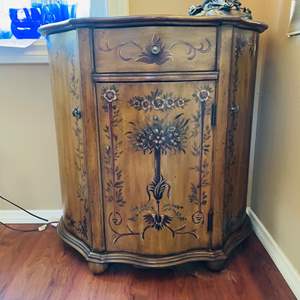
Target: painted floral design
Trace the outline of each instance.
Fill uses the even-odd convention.
[[[112,102],[116,100],[117,100],[117,92],[115,88],[113,87],[114,88],[105,90],[103,95],[104,99],[108,102]]]
[[[117,101],[119,97],[119,92],[118,88],[114,85],[109,86],[111,87],[106,87],[102,89],[102,97],[105,101],[101,102],[103,103],[103,108],[105,112],[109,112],[110,111],[111,116],[117,118],[119,117],[119,110],[117,106]]]
[[[225,172],[226,170],[225,201],[225,208],[227,209],[230,202],[234,201],[235,181],[235,174],[238,163],[238,151],[237,138],[240,117],[238,113],[240,111],[235,109],[239,107],[239,97],[239,93],[241,86],[240,81],[241,75],[240,73],[243,68],[243,56],[247,55],[254,59],[256,52],[257,43],[256,40],[256,34],[252,32],[247,34],[245,32],[241,33],[236,36],[234,51],[235,57],[234,57],[233,80],[233,86],[231,100],[229,105],[231,109],[229,111],[228,120],[227,143]],[[235,217],[229,217],[226,230],[230,230],[230,226],[235,223]],[[243,209],[240,214],[245,213]]]
[[[154,64],[161,65],[168,61],[171,57],[171,53],[167,50],[159,35],[155,34],[154,34],[152,38],[152,40],[145,48],[135,61],[140,62],[142,62],[148,64]]]
[[[177,47],[183,47],[187,50],[185,51],[187,60],[192,60],[196,57],[198,53],[207,53],[211,50],[212,46],[210,40],[207,38],[197,46],[195,46],[188,42],[183,40],[173,42],[166,45],[162,40],[158,33],[154,33],[151,40],[144,46],[133,40],[121,42],[121,43],[113,47],[109,46],[109,40],[103,41],[103,45],[98,46],[98,50],[104,52],[108,52],[115,51],[122,61],[127,62],[131,61],[136,62],[140,62],[146,64],[151,64],[162,65],[171,60],[174,55],[172,51]],[[134,49],[139,53],[132,55]],[[132,51],[127,51],[130,49]]]
[[[201,89],[197,94],[198,97],[201,102],[204,102],[208,100],[209,99],[210,91],[207,89]]]
[[[151,213],[147,213],[143,215],[144,220],[146,225],[142,233],[142,238],[144,238],[146,232],[150,229],[160,230],[167,229],[171,232],[174,237],[177,234],[191,234],[193,237],[198,238],[194,231],[184,232],[185,225],[176,230],[172,229],[171,225],[173,217],[161,212],[161,202],[166,191],[169,200],[171,187],[166,178],[161,173],[161,156],[170,153],[185,152],[185,149],[188,137],[188,126],[189,120],[184,118],[183,114],[179,114],[170,122],[167,121],[156,116],[141,129],[134,123],[131,123],[133,130],[128,132],[129,140],[136,151],[141,151],[145,154],[154,154],[154,177],[151,183],[147,186],[146,190],[148,195],[148,203],[151,203],[151,197],[153,197],[156,204],[156,208],[152,207],[151,206],[141,210],[146,212],[151,211]],[[180,211],[181,207],[169,204],[163,206],[163,211],[173,211],[179,218],[181,215]],[[134,221],[139,214],[139,208],[137,208],[135,217],[132,218]]]
[[[107,87],[102,90],[102,96],[105,101],[103,101],[103,107],[104,111],[108,114],[108,123],[103,129],[106,139],[108,143],[104,148],[104,152],[103,159],[106,170],[111,176],[107,178],[105,185],[104,191],[105,197],[109,202],[114,202],[120,207],[125,206],[125,200],[123,194],[123,189],[124,183],[123,178],[123,174],[122,170],[118,167],[118,161],[122,152],[121,150],[122,142],[119,138],[115,133],[115,131],[119,125],[122,120],[120,114],[119,108],[117,102],[119,96],[119,92],[116,86],[113,85],[108,88]]]
[[[122,217],[117,211],[113,211],[109,218],[109,224],[113,234],[113,244],[123,237],[136,236],[145,239],[148,231],[169,231],[174,239],[176,235],[189,235],[195,239],[199,238],[196,228],[186,229],[186,223],[187,219],[184,214],[184,207],[173,203],[171,199],[171,186],[166,177],[162,174],[161,163],[165,155],[184,153],[187,149],[199,158],[197,165],[191,167],[198,175],[199,180],[191,183],[191,191],[187,200],[196,206],[190,217],[192,222],[197,225],[204,225],[206,217],[206,211],[203,207],[209,202],[210,194],[210,170],[212,138],[211,121],[208,117],[211,113],[211,106],[213,102],[214,89],[212,85],[204,83],[197,88],[190,99],[178,97],[171,93],[165,93],[158,89],[151,91],[149,95],[132,97],[128,104],[138,111],[152,111],[152,116],[146,116],[144,124],[129,122],[131,129],[126,133],[129,142],[136,151],[141,152],[145,155],[153,155],[154,172],[152,181],[146,186],[147,202],[131,208],[131,215],[127,220],[131,222],[144,222],[144,228],[135,231],[129,222],[124,229],[117,228],[122,222]],[[109,92],[109,99],[116,99],[111,102],[105,101],[106,112],[111,113],[111,124],[115,124],[120,118],[118,108],[118,89],[113,86],[103,91],[103,99],[106,91],[114,90],[116,94]],[[190,101],[195,101],[200,107],[191,118],[186,118],[182,112],[174,116],[170,119],[168,114],[155,115],[155,111],[178,110]],[[112,145],[115,150],[119,139],[108,128],[106,132],[110,141],[114,137]],[[122,196],[123,181],[121,172],[119,177],[114,178],[121,181],[120,186],[114,187],[115,191],[120,190]],[[180,227],[175,226],[176,220],[184,223]],[[111,169],[120,171],[117,164]],[[188,141],[192,138],[188,147]],[[125,203],[121,202],[120,207]],[[114,186],[113,182],[110,187]]]
[[[71,215],[66,215],[64,219],[66,225],[70,227],[86,241],[88,241],[88,223],[87,216],[89,215],[88,186],[88,182],[86,165],[84,143],[83,129],[82,118],[80,90],[80,77],[77,68],[75,67],[76,63],[75,55],[72,53],[69,60],[70,75],[69,82],[69,93],[72,99],[73,110],[71,111],[73,117],[72,124],[74,144],[74,159],[73,164],[75,168],[77,178],[76,184],[74,188],[76,192],[76,197],[80,202],[82,212],[80,218],[74,220]]]
[[[172,110],[178,108],[184,108],[184,107],[190,100],[182,97],[174,96],[173,93],[163,93],[163,91],[158,89],[154,90],[156,91],[151,91],[151,93],[150,94],[143,97],[139,96],[136,96],[130,99],[129,104],[132,107],[139,111],[143,111],[148,112],[153,110],[162,111],[167,111]]]
[[[88,226],[87,217],[85,216],[83,216],[82,220],[78,221],[75,221],[71,216],[67,214],[64,218],[65,223],[79,234],[87,241],[88,239]],[[85,213],[87,214],[88,212],[86,211]]]
[[[196,224],[203,225],[205,221],[205,214],[203,208],[208,202],[209,197],[207,189],[210,184],[210,180],[211,142],[212,136],[211,125],[208,125],[205,121],[206,117],[211,114],[211,106],[213,90],[210,85],[204,85],[199,87],[193,95],[194,101],[200,104],[200,110],[192,117],[192,136],[200,136],[199,142],[195,143],[192,148],[192,154],[200,159],[200,165],[192,168],[198,175],[201,181],[191,184],[191,191],[188,198],[189,202],[194,204],[197,206],[197,210],[193,213],[192,218],[193,223]]]
[[[145,223],[157,230],[161,230],[165,228],[163,227],[168,227],[172,220],[172,218],[166,215],[150,214],[148,214],[144,216]]]
[[[141,129],[138,128],[135,123],[131,123],[132,127],[132,131],[128,132],[129,138],[132,144],[137,151],[142,151],[145,153],[151,153],[154,151],[158,151],[163,154],[167,154],[168,151],[177,152],[185,152],[185,147],[187,140],[188,122],[190,121],[183,117],[183,114],[178,114],[173,121],[169,122],[163,120],[156,116],[153,118],[152,122],[147,124]]]

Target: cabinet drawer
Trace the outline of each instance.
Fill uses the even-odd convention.
[[[216,50],[216,27],[138,27],[136,28],[96,29],[94,32],[94,43],[96,72],[100,73],[119,72],[150,72],[173,71],[210,71],[215,70]]]
[[[207,229],[211,205],[212,149],[214,132],[211,124],[212,106],[215,101],[215,81],[199,81],[195,82],[133,83],[97,84],[98,117],[100,132],[101,173],[103,188],[106,245],[108,251],[116,251],[120,250],[149,255],[164,255],[183,252],[189,249],[209,248],[210,234]]]

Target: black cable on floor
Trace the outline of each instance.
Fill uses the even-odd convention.
[[[0,198],[5,201],[14,206],[20,209],[30,215],[36,218],[45,222],[47,223],[45,224],[39,225],[37,228],[33,229],[21,229],[13,227],[4,223],[0,221],[0,225],[2,225],[7,228],[11,230],[25,233],[28,232],[40,232],[46,230],[48,227],[48,225],[55,224],[59,223],[57,222],[49,222],[49,220],[48,220],[33,213],[32,213],[29,211],[18,205],[6,198],[1,195],[0,194]]]
[[[46,219],[38,216],[25,209],[9,200],[1,195],[0,194],[0,198],[12,205],[22,210],[28,214],[36,218],[48,223],[50,221]]]

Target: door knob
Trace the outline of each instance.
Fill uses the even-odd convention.
[[[237,113],[241,110],[240,109],[239,105],[235,104],[233,104],[230,109],[231,112],[233,113]]]

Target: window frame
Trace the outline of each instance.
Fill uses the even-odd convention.
[[[30,46],[26,48],[18,48],[4,47],[0,47],[0,64],[48,64],[48,54],[46,46],[46,42],[43,38],[36,41]],[[94,12],[99,11],[105,11],[107,16],[128,15],[128,0],[105,0],[101,1],[97,0],[90,0],[90,17],[96,17]]]
[[[289,26],[288,31],[288,37],[300,36],[300,0],[292,0],[290,9],[291,9]]]

